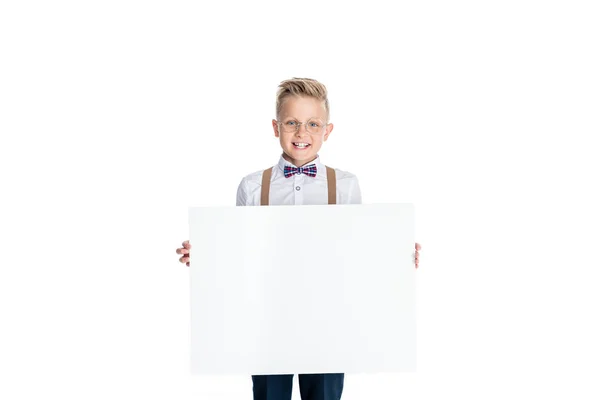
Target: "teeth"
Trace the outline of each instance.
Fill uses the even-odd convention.
[[[305,147],[309,145],[310,144],[304,143],[292,143],[298,147]]]

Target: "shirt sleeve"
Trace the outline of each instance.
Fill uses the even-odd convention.
[[[238,187],[237,194],[236,202],[236,206],[246,206],[247,204],[248,193],[246,180],[244,177],[240,183]]]
[[[355,176],[352,180],[350,187],[349,194],[349,204],[362,204],[362,199],[361,192],[357,177]]]

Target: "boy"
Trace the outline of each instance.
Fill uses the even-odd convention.
[[[304,78],[294,78],[281,82],[278,89],[276,103],[276,119],[271,120],[275,136],[279,139],[283,152],[277,165],[264,171],[258,171],[244,177],[238,187],[236,206],[278,205],[329,204],[361,204],[361,193],[356,176],[348,172],[328,167],[322,164],[318,152],[333,130],[333,124],[329,123],[329,106],[326,87],[316,80]],[[332,374],[299,374],[300,393],[303,400],[340,400],[343,388],[344,373],[334,373]],[[252,375],[254,400],[291,400],[293,375]],[[191,246],[186,240],[181,248],[175,251],[182,256],[179,261],[188,265]],[[416,243],[415,262],[417,268],[420,246]]]

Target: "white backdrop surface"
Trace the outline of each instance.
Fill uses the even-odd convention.
[[[414,212],[412,204],[375,204],[369,205],[238,207],[190,207],[190,242],[194,248],[191,265],[192,355],[192,371],[197,373],[258,374],[317,373],[413,372],[416,367],[416,325],[414,247]]]
[[[416,271],[417,373],[347,374],[342,400],[387,399],[425,399],[600,398],[600,318],[600,255],[598,251],[600,216],[598,137],[600,130],[600,17],[597,1],[508,0],[504,1],[304,1],[299,9],[296,2],[268,1],[34,1],[0,1],[0,398],[15,400],[46,399],[251,400],[251,377],[190,375],[190,269],[178,262],[175,250],[188,236],[188,206],[234,206],[238,183],[247,174],[276,164],[281,151],[272,129],[277,84],[290,77],[313,77],[328,86],[334,130],[320,152],[324,163],[357,175],[365,203],[414,203],[416,212],[415,240],[423,245],[420,268]],[[301,399],[296,380],[292,400]]]

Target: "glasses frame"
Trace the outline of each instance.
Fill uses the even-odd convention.
[[[307,124],[311,121],[313,121],[313,118],[312,118],[305,122],[301,122],[295,119],[291,119],[297,123],[296,125],[295,132],[293,133],[298,133],[300,130],[301,125],[305,125],[305,130],[310,134],[317,134],[321,133],[324,128],[326,128],[329,123],[324,123],[321,129],[321,132],[316,132],[314,133],[310,132],[306,124]],[[284,123],[283,121],[276,120],[277,124],[281,127]],[[289,131],[290,134],[293,131]],[[282,130],[286,130],[284,129],[282,128]],[[317,121],[322,121],[320,120],[319,120]]]

